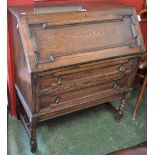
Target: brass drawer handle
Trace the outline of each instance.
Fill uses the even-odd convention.
[[[62,82],[62,78],[58,77],[60,78],[55,79],[57,80],[57,84],[60,85]]]
[[[118,71],[121,72],[126,72],[126,70],[124,66],[122,65],[124,64],[122,64],[118,66]]]
[[[55,100],[55,102],[57,105],[60,101],[60,96],[57,96]]]
[[[113,88],[114,89],[119,90],[120,89],[120,85],[118,83],[114,83]]]

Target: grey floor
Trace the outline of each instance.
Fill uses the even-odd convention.
[[[106,154],[117,150],[135,145],[147,141],[147,98],[146,91],[139,108],[137,117],[135,121],[132,120],[132,114],[139,90],[139,87],[135,87],[132,95],[130,100],[128,101],[128,105],[126,109],[125,114],[123,118],[119,123],[115,122],[114,117],[112,109],[109,105],[105,104],[83,111],[71,114],[71,115],[63,117],[59,119],[51,120],[37,128],[37,135],[38,147],[36,155],[106,155]],[[8,155],[31,155],[28,138],[26,133],[20,121],[19,122],[16,118],[12,118],[8,113]],[[120,101],[115,101],[111,104],[118,106]]]

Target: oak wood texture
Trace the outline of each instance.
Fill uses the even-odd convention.
[[[34,7],[13,7],[9,9],[12,15],[12,27],[14,48],[15,74],[15,87],[17,92],[18,100],[17,112],[23,123],[30,138],[31,149],[32,153],[36,151],[37,144],[36,135],[36,127],[38,123],[56,117],[82,109],[90,107],[117,99],[121,99],[120,107],[117,114],[118,119],[123,115],[126,103],[126,99],[130,97],[133,83],[136,72],[138,68],[139,59],[145,51],[143,40],[139,26],[135,10],[129,7],[101,7],[97,8],[93,3],[90,3],[92,6],[91,10],[86,10],[83,4],[78,4],[82,9],[78,11],[76,9],[71,11],[63,11],[58,8],[58,12],[45,13],[46,9],[41,13],[29,11]],[[76,4],[71,4],[67,7],[69,7]],[[33,10],[37,10],[35,6]]]

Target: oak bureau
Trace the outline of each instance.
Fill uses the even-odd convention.
[[[139,61],[145,50],[144,44],[135,9],[129,7],[117,6],[106,6],[102,3],[95,3],[82,3],[68,4],[64,5],[60,4],[40,6],[22,6],[9,8],[12,22],[12,37],[15,72],[15,86],[17,94],[17,115],[21,120],[26,130],[30,140],[31,151],[35,152],[37,147],[36,128],[39,123],[62,115],[107,102],[120,98],[120,106],[117,112],[117,119],[120,119],[123,115],[126,104],[126,100],[130,97],[133,87],[133,83],[138,66]]]

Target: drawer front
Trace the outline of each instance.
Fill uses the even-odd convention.
[[[39,76],[39,94],[45,94],[50,91],[50,90],[54,92],[59,90],[59,93],[65,91],[70,91],[75,88],[77,89],[82,87],[80,86],[86,87],[84,86],[97,80],[105,79],[105,81],[110,80],[110,77],[121,76],[123,76],[129,74],[134,71],[137,65],[137,56],[136,58],[120,59],[115,59],[111,61],[102,61],[91,63],[80,65],[78,65],[62,69],[56,70],[43,74]]]
[[[109,97],[110,96],[121,93],[131,90],[128,85],[128,81],[133,77],[129,76],[126,76],[122,79],[113,79],[113,81],[111,82],[106,83],[92,86],[87,88],[83,87],[83,88],[68,92],[64,92],[63,94],[53,95],[47,95],[39,96],[39,101],[40,109],[48,109],[54,111],[60,108],[64,108],[64,109],[69,106],[71,106],[71,107],[77,104],[83,104],[97,100],[101,98]]]

